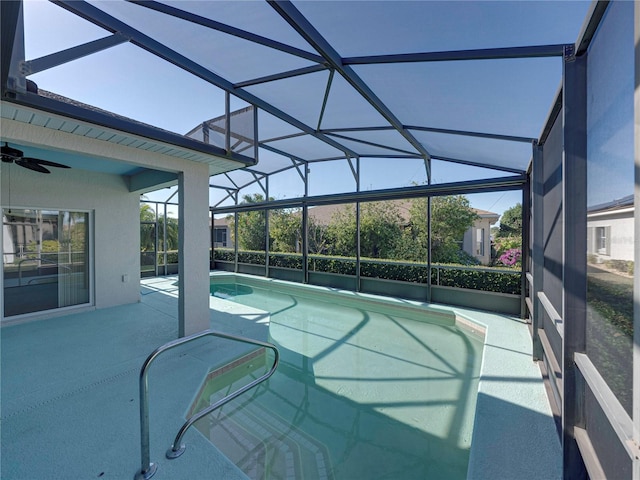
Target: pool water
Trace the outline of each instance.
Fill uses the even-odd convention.
[[[437,317],[420,321],[396,315],[388,308],[377,311],[337,301],[327,301],[244,285],[215,283],[210,286],[212,295],[271,313],[268,340],[276,344],[281,354],[281,365],[271,379],[199,422],[198,428],[251,478],[272,479],[466,479],[483,344],[481,338]],[[263,373],[272,364],[267,352],[248,357],[247,361],[237,360],[220,375],[213,373],[199,400],[214,401]]]

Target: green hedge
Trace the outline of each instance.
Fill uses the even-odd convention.
[[[238,262],[244,264],[265,265],[266,253],[263,251],[238,251]],[[235,262],[235,251],[232,249],[214,249],[214,261],[222,261]]]
[[[439,285],[446,286],[478,290],[520,295],[521,291],[521,274],[519,270],[489,270],[460,269],[453,266],[440,266],[439,279]],[[432,284],[438,284],[437,274],[437,268],[432,268]]]
[[[418,264],[412,264],[388,261],[384,263],[361,260],[361,276],[363,277],[402,281],[417,283],[427,283],[428,279],[428,269],[426,265]]]
[[[503,293],[520,295],[521,290],[521,270],[478,267],[463,267],[453,264],[451,265],[432,265],[431,280],[432,285],[437,285]],[[405,262],[384,261],[369,259],[362,259],[360,263],[362,277],[402,281],[414,283],[426,284],[428,276],[427,266],[423,264],[413,264]],[[332,257],[320,255],[309,255],[309,271],[356,276],[356,259],[352,257]],[[271,253],[269,260],[269,265],[275,267],[302,270],[302,254],[293,254]],[[240,263],[265,265],[265,252],[241,251],[238,254]],[[215,260],[233,262],[235,258],[234,250],[229,249],[215,249],[214,254]]]
[[[217,248],[215,249],[214,250],[214,260],[221,261],[234,262],[235,260],[235,253],[233,249],[221,249]]]
[[[303,259],[301,254],[294,254],[270,253],[269,260],[269,265],[273,267],[294,269],[298,270],[302,270],[303,266],[302,263]]]
[[[356,259],[349,257],[330,257],[319,255],[309,255],[309,271],[333,273],[338,274],[356,276]]]

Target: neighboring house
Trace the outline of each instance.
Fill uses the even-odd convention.
[[[589,207],[587,214],[587,254],[596,256],[591,258],[591,263],[601,263],[612,260],[634,261],[634,198],[632,194],[621,199]]]
[[[226,218],[214,218],[213,232],[213,236],[214,248],[234,248],[234,244],[232,238],[229,222]]]
[[[479,209],[474,209],[479,217],[474,223],[465,233],[463,239],[463,250],[476,258],[482,265],[489,265],[491,261],[491,239],[490,234],[491,226],[495,224],[501,216],[495,213]]]

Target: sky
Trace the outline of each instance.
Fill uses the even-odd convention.
[[[575,1],[429,2],[429,15],[424,15],[423,2],[325,2],[306,1],[294,3],[343,56],[551,44],[575,42],[591,2]],[[401,114],[402,123],[530,136],[539,135],[561,79],[560,59],[536,59],[525,64],[522,60],[467,62],[447,62],[436,64],[369,65],[353,66],[357,74],[371,85],[380,99]],[[190,75],[129,43],[124,44],[31,76],[40,87],[183,135],[202,121],[224,114],[224,92],[208,83]],[[187,35],[182,29],[175,47],[202,61],[211,61],[210,69],[234,82],[306,65],[302,60],[283,55],[270,55],[237,39],[214,36],[211,31],[190,25]],[[105,31],[43,0],[25,0],[25,47],[28,60],[106,36]],[[311,48],[277,16],[265,2],[248,1],[174,2],[178,7],[214,15],[216,19],[307,50]],[[246,88],[276,105],[284,105],[315,128],[326,86],[326,72],[294,78],[277,86],[273,82]],[[362,160],[361,190],[424,184],[426,177],[421,160]],[[352,120],[371,126],[380,124],[378,114],[367,103],[353,104],[346,101],[351,88],[337,75],[325,112],[322,128],[340,127]],[[346,161],[311,165],[310,194],[350,192],[356,187]],[[476,141],[425,134],[418,139],[435,151],[480,155],[481,147],[498,161],[506,164],[513,152],[506,144],[488,148]],[[110,12],[126,16],[136,27],[161,36],[172,28],[155,13],[128,3],[94,2]],[[432,182],[437,183],[501,176],[500,172],[434,161]],[[500,213],[522,200],[520,191],[469,195],[473,207]],[[270,179],[270,195],[279,198],[299,197],[305,191],[297,173],[293,171]],[[319,99],[313,110],[300,112],[296,110],[312,94]],[[148,198],[165,200],[173,190],[164,190]],[[223,191],[212,191],[211,203],[219,201]],[[247,103],[233,98],[232,108],[243,108]],[[261,161],[266,162],[272,154],[261,150]],[[525,167],[530,154],[526,150],[520,162]],[[259,130],[272,128],[266,117]],[[415,96],[398,95],[398,91],[415,91]],[[256,186],[241,193],[262,192]]]

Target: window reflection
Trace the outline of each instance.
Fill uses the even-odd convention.
[[[3,264],[4,286],[4,317],[47,310],[89,302],[88,229],[88,213],[50,210],[26,209],[3,209]]]
[[[633,2],[612,2],[589,50],[587,88],[588,105],[587,204],[587,353],[592,361],[626,410],[631,414],[632,398],[633,283],[634,265],[634,198],[633,77]]]

